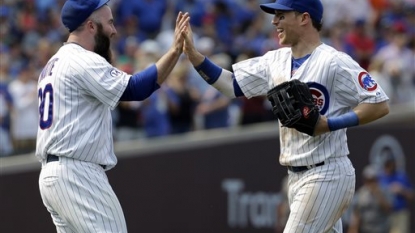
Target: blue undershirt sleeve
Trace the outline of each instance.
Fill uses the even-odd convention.
[[[120,99],[120,101],[141,101],[145,99],[151,95],[155,91],[160,87],[157,82],[157,78],[158,74],[156,65],[152,65],[144,70],[133,75],[132,75],[126,88],[123,94]]]
[[[233,77],[233,81],[234,93],[236,97],[239,97],[244,96],[244,95],[235,77]]]

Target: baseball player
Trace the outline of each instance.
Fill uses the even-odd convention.
[[[179,13],[176,21],[173,45],[155,64],[142,71],[132,75],[122,72],[111,65],[110,40],[117,32],[115,28],[111,9],[107,4],[108,0],[67,0],[63,5],[61,18],[70,33],[67,41],[48,62],[40,75],[38,82],[39,113],[40,115],[36,154],[42,165],[39,181],[40,192],[43,202],[50,214],[58,232],[127,232],[126,223],[121,206],[108,181],[105,171],[114,167],[118,161],[113,150],[111,110],[121,101],[137,101],[145,99],[158,89],[176,64],[183,49],[183,32],[189,19],[188,13]]]
[[[308,84],[314,103],[318,108],[316,120],[313,125],[308,125],[309,130],[300,131],[301,127],[280,127],[280,151],[279,162],[288,169],[288,177],[290,214],[283,233],[303,232],[301,233],[342,232],[341,216],[351,202],[355,189],[355,171],[348,157],[349,152],[347,144],[346,128],[368,123],[386,115],[390,111],[387,102],[388,98],[381,88],[369,74],[347,55],[321,42],[319,32],[322,26],[323,5],[319,0],[277,0],[276,2],[259,5],[265,13],[274,14],[272,22],[277,31],[280,44],[284,47],[274,51],[270,51],[262,56],[239,62],[233,65],[233,72],[221,68],[197,51],[192,40],[193,35],[189,26],[185,33],[185,54],[203,79],[223,93],[232,98],[242,96],[249,98],[266,94],[275,87],[292,79]],[[303,111],[302,118],[308,118],[308,112]]]

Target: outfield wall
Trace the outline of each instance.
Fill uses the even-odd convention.
[[[120,161],[115,168],[107,173],[111,183],[121,202],[126,218],[129,232],[159,233],[164,232],[192,233],[249,232],[273,232],[276,216],[275,206],[281,201],[280,190],[282,180],[286,173],[286,169],[278,164],[279,142],[276,123],[266,123],[248,127],[192,133],[179,136],[148,141],[116,143],[116,153]],[[32,154],[0,159],[0,232],[22,233],[31,232],[48,233],[56,232],[49,215],[42,203],[38,189],[38,179],[40,166]],[[392,148],[401,168],[405,169],[415,185],[415,115],[415,105],[408,105],[401,108],[394,108],[391,114],[381,121],[364,126],[349,129],[348,134],[351,159],[356,169],[358,188],[361,184],[361,172],[364,166],[370,163],[379,161],[378,155],[381,148],[388,146]],[[415,218],[415,204],[412,204],[412,223]],[[414,224],[410,232],[415,232]]]

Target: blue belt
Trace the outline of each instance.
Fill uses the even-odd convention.
[[[50,154],[47,154],[47,158],[46,161],[47,163],[57,161],[59,161],[59,156],[54,155]],[[106,165],[100,165],[104,170],[106,167]]]
[[[288,170],[289,170],[296,173],[299,172],[305,171],[315,167],[321,166],[325,164],[324,161],[313,165],[305,166],[287,166]]]

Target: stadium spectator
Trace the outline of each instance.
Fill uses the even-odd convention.
[[[137,20],[138,24],[138,29],[140,33],[144,33],[145,37],[149,39],[154,39],[161,30],[163,21],[167,8],[167,0],[151,0],[131,1],[125,0],[127,1],[121,1],[119,5],[119,11],[115,11],[120,14],[121,22],[124,22],[131,17],[133,17]]]
[[[142,121],[143,127],[145,133],[145,137],[148,138],[160,137],[170,135],[171,131],[171,126],[168,109],[167,102],[167,96],[165,90],[165,85],[163,85],[159,91],[153,93],[149,98],[142,102],[140,109],[142,117]]]
[[[345,39],[349,30],[349,25],[343,21],[339,21],[333,27],[328,30],[327,29],[323,30],[323,42],[337,49],[337,50],[345,52],[346,50],[346,44],[347,40]]]
[[[166,85],[166,92],[168,103],[169,114],[171,126],[171,134],[175,134],[186,133],[194,130],[194,124],[193,119],[195,108],[200,99],[200,94],[197,89],[189,85],[188,78],[188,69],[189,64],[182,61],[177,64],[175,68],[170,75],[172,76],[167,80]]]
[[[392,208],[391,221],[391,229],[390,233],[409,233],[409,230],[411,221],[409,207],[414,201],[414,190],[409,178],[403,170],[398,170],[395,156],[390,148],[386,147],[381,153],[384,153],[385,157],[384,165],[379,177],[380,184],[385,188],[389,189],[393,196]]]
[[[364,19],[358,19],[354,24],[351,32],[345,37],[346,43],[346,47],[345,52],[351,56],[354,60],[358,62],[361,67],[365,69],[368,69],[369,64],[372,57],[375,51],[375,42],[373,38],[368,34],[368,30],[367,23]]]
[[[214,88],[209,85],[206,89],[201,95],[201,98],[196,107],[195,112],[195,117],[199,117],[203,119],[203,124],[202,128],[207,129],[222,128],[229,127],[230,122],[229,115],[229,108],[231,101],[230,99],[222,94]],[[231,60],[230,56],[224,53],[212,55],[212,60],[226,67],[231,66]]]
[[[140,107],[140,103],[136,101],[132,101],[130,102],[122,102],[117,106],[114,119],[115,123],[114,138],[117,141],[137,140],[138,139],[143,138],[144,135],[140,118],[141,118],[139,107]]]
[[[174,13],[171,15],[177,15],[179,11],[185,12],[189,12],[191,16],[190,23],[196,27],[194,28],[201,28],[201,27],[203,23],[203,19],[206,15],[209,1],[203,0],[177,0],[173,1],[168,1],[173,3],[171,7],[174,8]]]
[[[13,105],[11,119],[11,133],[14,151],[16,153],[28,153],[34,151],[36,147],[36,140],[39,121],[38,105],[37,96],[38,96],[37,89],[37,82],[35,81],[38,76],[31,64],[29,62],[22,65],[21,70],[19,73],[18,78],[10,82],[8,89],[13,100]]]
[[[379,184],[377,171],[373,166],[369,165],[364,168],[362,173],[363,179],[363,185],[357,191],[355,195],[354,200],[351,206],[352,212],[351,218],[348,230],[348,233],[389,233],[390,227],[389,217],[392,209],[392,195],[389,190],[383,187]]]
[[[339,22],[343,22],[351,25],[359,19],[363,19],[368,22],[371,22],[373,17],[374,13],[372,6],[369,2],[369,0],[355,0],[343,1],[321,0],[325,8],[323,18],[324,19],[323,28],[328,29],[335,27]]]
[[[392,39],[387,45],[381,48],[373,58],[374,60],[378,60],[384,64],[382,72],[388,77],[394,93],[390,96],[390,103],[401,103],[411,101],[413,101],[415,97],[415,87],[413,84],[413,78],[415,75],[415,58],[414,53],[408,46],[409,39],[407,34],[408,30],[403,22],[395,22],[392,27],[393,32]]]
[[[10,114],[12,110],[12,98],[8,90],[8,83],[6,83],[7,78],[6,77],[4,69],[7,66],[2,62],[5,57],[1,55],[0,62],[1,62],[0,69],[0,157],[11,155],[13,151],[13,147],[10,136]]]

